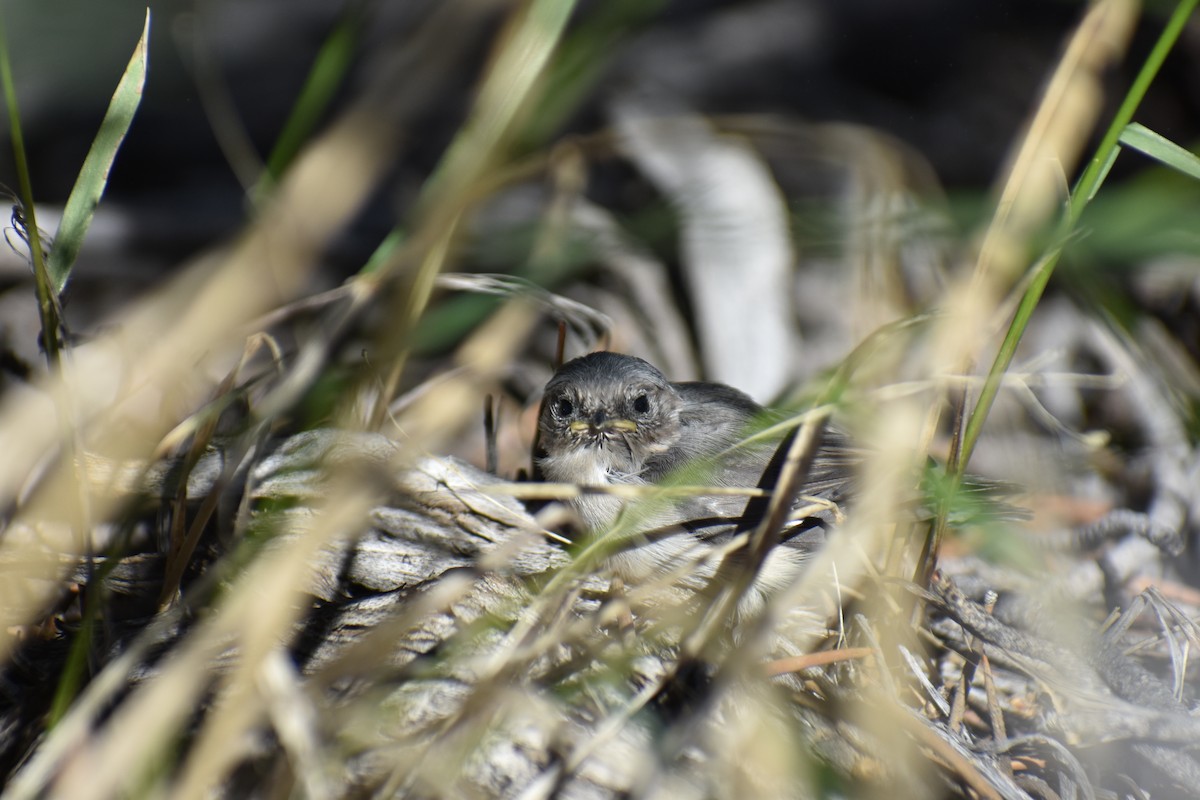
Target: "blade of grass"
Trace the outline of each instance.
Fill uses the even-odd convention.
[[[424,245],[411,272],[399,283],[395,295],[399,309],[394,329],[387,334],[388,346],[382,350],[391,366],[383,382],[382,401],[377,404],[367,424],[371,430],[381,426],[389,400],[395,394],[408,354],[409,339],[433,292],[436,277],[449,258],[464,212],[475,199],[476,188],[490,170],[506,155],[535,98],[541,96],[543,78],[574,9],[575,2],[558,0],[529,0],[514,10],[484,77],[472,113],[454,139],[424,188],[418,204],[420,223],[415,239]],[[381,266],[377,274],[384,276],[404,268],[411,255],[403,249]]]
[[[256,201],[260,201],[271,190],[308,139],[343,81],[353,58],[362,21],[361,8],[352,5],[340,19],[321,47],[289,116],[268,158],[266,171],[254,192]]]
[[[612,59],[620,50],[621,42],[637,32],[658,15],[666,4],[663,0],[610,0],[596,6],[569,31],[559,47],[547,74],[546,85],[537,115],[521,133],[520,145],[524,150],[540,147],[559,130],[606,73]]]
[[[984,383],[980,396],[971,413],[964,433],[961,453],[954,466],[956,474],[961,475],[969,460],[998,391],[1004,373],[1012,362],[1018,344],[1060,258],[1063,246],[1075,228],[1083,212],[1103,181],[1119,147],[1121,135],[1130,124],[1134,114],[1200,0],[1181,0],[1131,86],[1096,151],[1072,192],[1056,243],[1037,265]]]
[[[1200,180],[1200,157],[1157,133],[1138,123],[1131,123],[1121,132],[1119,140],[1121,144],[1136,150],[1190,177]]]
[[[9,119],[15,167],[18,175],[19,200],[26,218],[26,228],[34,272],[42,334],[42,340],[48,362],[52,366],[57,366],[60,359],[58,338],[61,322],[56,293],[48,273],[34,206],[32,186],[26,156],[18,105],[7,43],[7,36],[2,13],[0,13],[0,82],[2,82]]]
[[[143,31],[132,56],[118,84],[98,132],[85,159],[65,207],[49,258],[48,273],[55,295],[60,294],[66,285],[99,201],[106,187],[112,166],[141,101],[147,71],[148,39],[150,31],[150,9],[147,8]]]
[[[64,289],[97,205],[104,191],[113,162],[140,102],[146,74],[150,13],[147,9],[142,35],[113,96],[100,129],[92,144],[69,197],[49,256],[48,277],[56,299]],[[95,628],[103,577],[88,584],[82,624],[73,645],[52,702],[48,724],[51,728],[56,725],[73,701],[83,682]],[[104,567],[104,574],[112,569]]]

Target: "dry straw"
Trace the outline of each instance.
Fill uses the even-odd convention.
[[[205,433],[206,416],[180,426],[180,415],[233,391],[216,376],[243,375],[246,330],[314,310],[340,334],[371,308],[384,319],[369,346],[375,362],[335,407],[343,427],[384,432],[388,438],[290,440],[294,452],[259,459],[237,521],[239,534],[268,532],[274,539],[230,547],[235,556],[178,600],[173,593],[196,542],[176,531],[177,564],[157,623],[120,656],[108,660],[7,786],[10,797],[212,796],[238,783],[312,796],[461,796],[500,788],[548,797],[569,780],[635,795],[801,796],[818,790],[819,770],[809,748],[860,780],[863,796],[915,796],[953,784],[963,796],[1024,797],[999,755],[966,751],[956,734],[969,699],[963,691],[953,725],[923,615],[927,601],[953,606],[954,591],[932,578],[949,512],[943,507],[932,523],[911,513],[923,466],[952,397],[951,476],[960,478],[976,440],[962,435],[970,411],[987,416],[993,378],[979,378],[1028,283],[1033,243],[1059,221],[1079,159],[1101,113],[1101,74],[1122,55],[1139,9],[1127,0],[1094,2],[1068,42],[999,184],[994,215],[928,315],[914,317],[877,297],[880,285],[898,286],[892,238],[860,191],[873,231],[851,250],[868,334],[809,411],[786,423],[799,432],[779,484],[771,488],[679,486],[613,489],[505,482],[434,457],[463,439],[486,394],[497,390],[549,320],[570,319],[580,332],[606,328],[611,318],[582,304],[492,276],[445,276],[472,216],[496,194],[554,160],[512,166],[510,149],[538,98],[574,4],[532,0],[510,12],[489,58],[472,111],[421,198],[409,237],[351,285],[321,298],[304,296],[322,254],[368,198],[406,135],[413,103],[396,74],[384,76],[302,151],[238,238],[192,262],[172,284],[125,310],[118,330],[65,356],[63,369],[32,394],[9,398],[0,414],[0,496],[13,511],[0,546],[0,562],[25,564],[21,591],[5,591],[3,627],[16,630],[42,619],[69,566],[104,547],[84,534],[120,517],[128,497],[91,492],[79,452],[135,416],[145,444],[123,448],[127,463],[146,464],[178,430]],[[678,494],[742,493],[769,503],[763,526],[728,545],[747,567],[716,588],[687,584],[696,561],[677,564],[649,585],[621,587],[602,578],[612,538],[564,544],[547,511],[534,518],[515,500],[567,500],[594,490],[659,504]],[[853,507],[801,578],[756,617],[738,612],[743,592],[803,486],[826,415],[837,411],[867,451]],[[413,387],[412,335],[438,287],[503,296],[497,310],[464,337],[438,376]],[[559,195],[535,255],[552,261],[572,223],[588,228],[608,256],[651,269],[653,259],[614,236],[602,209],[569,202],[574,184]],[[274,380],[245,389],[264,432],[316,381],[334,346],[321,340]],[[431,72],[449,69],[448,29],[485,27],[490,3],[451,3],[433,13],[414,57]],[[417,570],[415,555],[376,550],[377,564],[355,554],[403,533],[452,564],[436,580],[385,586],[387,568]],[[322,610],[341,640],[318,644],[308,672],[288,658],[300,627]],[[1006,746],[991,661],[979,660],[998,748]],[[872,138],[871,161],[889,181],[907,172],[895,150]],[[557,152],[559,168],[606,148],[599,137]],[[839,715],[822,729],[804,711],[818,705]],[[352,572],[364,596],[350,596],[337,581]],[[699,143],[737,126],[705,125]],[[1046,375],[1007,377],[1025,389]],[[162,641],[172,644],[159,662],[149,652]],[[9,657],[17,641],[5,637],[0,657]]]

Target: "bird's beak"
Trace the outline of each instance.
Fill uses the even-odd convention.
[[[605,432],[612,430],[633,433],[637,431],[637,423],[631,420],[620,418],[603,419],[598,424],[582,420],[577,420],[570,423],[569,428],[572,432],[581,433],[591,430]]]

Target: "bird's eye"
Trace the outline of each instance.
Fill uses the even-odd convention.
[[[554,408],[557,415],[561,417],[566,417],[571,415],[574,410],[574,406],[570,400],[566,398],[561,398],[555,402]]]
[[[641,393],[633,400],[633,407],[636,412],[640,414],[648,413],[650,409],[650,402],[646,393]]]

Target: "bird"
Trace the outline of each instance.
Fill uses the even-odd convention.
[[[692,469],[689,481],[711,486],[752,488],[760,485],[783,436],[745,443],[748,435],[780,418],[739,390],[721,383],[669,381],[659,369],[639,357],[599,350],[562,364],[546,385],[538,417],[539,451],[537,464],[545,478],[555,482],[595,486],[652,486]],[[634,533],[608,559],[615,573],[628,584],[667,574],[688,563],[687,578],[694,585],[713,578],[721,561],[710,556],[757,520],[747,520],[748,496],[701,494],[658,503],[637,519]],[[823,542],[830,515],[812,515],[789,521],[761,568],[751,589],[760,601],[794,581],[813,550]],[[832,508],[847,494],[854,471],[854,455],[836,433],[821,448],[803,493],[823,497]],[[612,528],[626,510],[627,501],[611,494],[585,493],[570,502],[585,527],[598,534]]]

